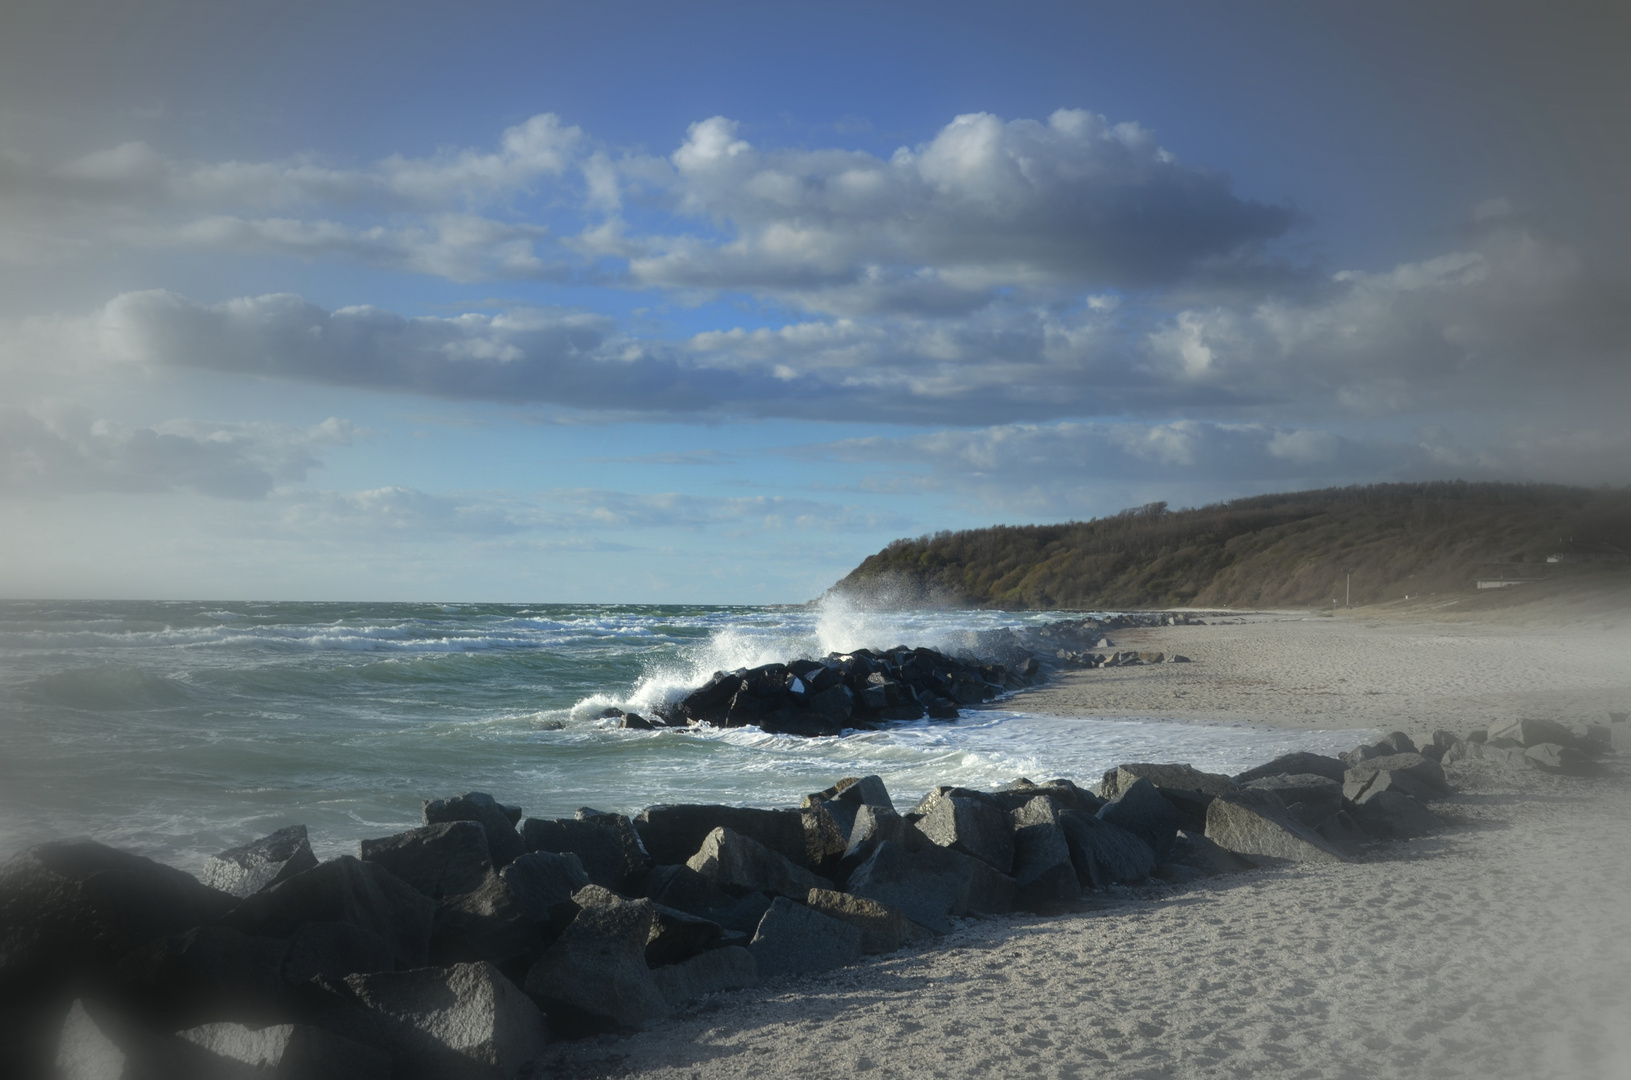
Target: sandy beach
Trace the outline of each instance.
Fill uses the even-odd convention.
[[[1122,888],[1096,895],[1089,910],[1063,916],[970,920],[941,941],[827,975],[774,980],[759,989],[712,996],[648,1032],[553,1046],[545,1075],[692,1079],[761,1076],[992,1077],[1631,1078],[1631,787],[1623,754],[1602,777],[1582,779],[1464,765],[1449,770],[1460,794],[1434,806],[1454,827],[1436,837],[1378,847],[1353,864],[1246,871],[1187,887]],[[1184,653],[1193,663],[1072,673],[1007,701],[1007,707],[1067,717],[1148,716],[1406,732],[1419,739],[1440,727],[1461,733],[1507,716],[1600,721],[1631,706],[1631,637],[1621,604],[1538,596],[1535,601],[1405,605],[1355,613],[1245,613],[1199,625],[1114,634],[1117,647]]]

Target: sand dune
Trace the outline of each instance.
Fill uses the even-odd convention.
[[[718,995],[648,1033],[556,1046],[549,1065],[565,1075],[694,1078],[761,1076],[994,1077],[1631,1078],[1631,789],[1623,756],[1605,778],[1581,779],[1463,767],[1450,771],[1462,793],[1436,807],[1456,822],[1445,835],[1377,849],[1356,864],[1253,871],[1183,889],[1148,887],[1101,894],[1090,911],[1055,918],[1015,917],[969,922],[930,949],[897,954],[830,975],[773,981],[760,990]],[[1195,664],[1079,673],[1022,696],[1014,705],[1060,715],[1165,715],[1427,733],[1440,726],[1460,731],[1509,715],[1595,718],[1631,703],[1631,638],[1618,621],[1493,617],[1452,621],[1419,611],[1341,618],[1258,614],[1229,625],[1171,628],[1118,638],[1118,644],[1185,652]]]

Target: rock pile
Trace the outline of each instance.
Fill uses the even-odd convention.
[[[1451,792],[1443,766],[1469,762],[1582,773],[1610,749],[1631,749],[1628,723],[1576,728],[1525,720],[1460,738],[1443,731],[1421,748],[1400,732],[1336,758],[1294,753],[1230,778],[1178,764],[1124,763],[1090,791],[1064,778],[988,791],[939,786],[903,813],[878,777],[848,778],[788,809],[664,804],[632,817],[583,809],[570,819],[535,819],[478,791],[424,803],[423,827],[359,842],[358,854],[317,862],[299,825],[223,853],[207,863],[206,880],[87,840],[43,844],[0,868],[0,1075],[68,1077],[503,1078],[525,1075],[549,1039],[646,1027],[707,993],[754,986],[763,978],[821,972],[947,934],[957,917],[1072,910],[1089,891],[1156,880],[1177,883],[1279,861],[1351,861],[1372,843],[1421,835],[1445,826],[1430,804]],[[852,686],[853,666],[787,670],[780,694],[813,696]],[[863,687],[916,685],[894,675],[875,685],[869,677],[921,664],[925,680],[948,677],[913,651],[866,675]],[[752,680],[734,675],[733,703]]]

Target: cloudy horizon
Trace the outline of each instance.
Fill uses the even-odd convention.
[[[957,528],[1081,519],[1156,500],[1191,506],[1271,491],[1403,480],[1468,479],[1623,485],[1631,481],[1631,210],[1631,78],[1611,47],[1625,19],[1598,6],[1406,5],[1068,5],[683,5],[403,7],[387,24],[363,4],[22,4],[0,50],[0,596],[767,603],[806,601],[894,537]]]

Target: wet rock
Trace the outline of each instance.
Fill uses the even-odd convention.
[[[524,842],[529,851],[577,854],[592,882],[617,891],[624,890],[629,880],[649,868],[651,861],[630,819],[622,815],[606,814],[589,810],[579,810],[573,819],[526,819],[521,827]]]
[[[1249,857],[1269,857],[1301,862],[1347,861],[1346,857],[1321,836],[1289,815],[1280,799],[1272,791],[1245,790],[1217,797],[1209,807],[1205,836],[1225,849]]]
[[[44,844],[25,851],[0,868],[0,1005],[46,1000],[80,978],[105,971],[136,947],[213,921],[234,904],[236,898],[205,886],[182,871],[90,841],[64,841]]]
[[[944,787],[934,789],[918,805],[917,812],[924,816],[916,823],[919,830],[935,844],[979,859],[1000,873],[1007,873],[1013,868],[1014,842],[1010,818],[999,802],[981,793]]]
[[[421,968],[403,971],[353,975],[335,985],[335,1005],[321,1016],[320,1025],[342,1036],[387,1052],[393,1060],[393,1076],[411,1080],[486,1080],[520,1077],[547,1045],[545,1021],[534,1004],[491,964],[475,963],[443,968]]]
[[[253,935],[286,938],[308,922],[344,922],[371,931],[391,947],[400,966],[417,967],[426,964],[435,905],[427,896],[403,882],[381,866],[344,856],[324,862],[244,900],[223,919],[224,924]]]
[[[799,810],[774,810],[708,805],[681,804],[649,807],[634,819],[633,826],[653,861],[659,864],[683,864],[700,848],[705,838],[716,828],[723,827],[752,839],[794,862],[807,865],[805,829]]]
[[[192,1047],[206,1077],[225,1079],[239,1075],[294,1080],[390,1080],[392,1062],[387,1054],[319,1027],[301,1024],[276,1024],[257,1027],[234,1022],[223,1022],[196,1027],[179,1032],[179,1038]]]
[[[359,841],[359,856],[364,861],[382,866],[399,879],[434,900],[468,892],[481,887],[493,871],[486,830],[479,822],[459,819],[402,832],[388,837]]]
[[[938,933],[950,932],[949,916],[969,914],[1000,914],[1010,909],[1015,888],[1012,879],[993,870],[986,862],[931,843],[914,852],[906,844],[887,841],[880,843],[869,858],[849,877],[848,893],[878,901],[901,911],[909,920]]]
[[[1113,884],[1134,883],[1147,879],[1156,867],[1154,852],[1146,842],[1128,831],[1086,812],[1066,810],[1059,813],[1059,825],[1064,832],[1079,882],[1083,887],[1106,888]]]
[[[1244,786],[1255,780],[1278,775],[1317,775],[1342,783],[1348,764],[1338,758],[1306,752],[1294,752],[1276,758],[1270,762],[1238,774],[1233,778],[1237,785]]]
[[[897,950],[904,941],[912,937],[910,922],[902,912],[876,900],[835,891],[815,889],[810,891],[805,901],[807,908],[856,927],[862,931],[861,950],[868,954],[885,954]]]
[[[650,900],[601,902],[586,906],[530,970],[525,981],[525,991],[570,1028],[584,1032],[612,1027],[635,1031],[668,1017],[670,1010],[645,961],[644,954],[656,913]]]
[[[780,896],[775,898],[760,923],[749,947],[762,978],[820,972],[858,962],[862,954],[863,930]]]
[[[576,913],[572,895],[591,882],[577,855],[571,853],[529,852],[502,869],[499,874],[515,900],[533,922],[563,928]]]
[[[524,853],[526,849],[515,827],[520,817],[520,808],[505,806],[486,793],[471,791],[461,795],[424,802],[422,812],[424,825],[432,825],[455,821],[478,821],[486,831],[490,860],[494,868],[501,868]]]
[[[1151,849],[1158,863],[1164,860],[1171,849],[1178,829],[1187,825],[1189,817],[1182,813],[1158,791],[1148,778],[1138,777],[1120,791],[1095,815],[1102,821],[1122,828],[1143,840]]]
[[[681,963],[657,968],[652,971],[654,982],[670,1006],[674,1008],[712,993],[756,987],[760,981],[756,960],[748,948],[732,946],[705,952]]]
[[[1058,822],[1058,809],[1050,797],[1039,795],[1011,813],[1014,829],[1015,855],[1013,875],[1016,887],[1013,905],[1021,910],[1039,913],[1051,913],[1066,909],[1080,899],[1080,885],[1065,834]]]
[[[223,852],[206,860],[201,879],[205,885],[240,898],[245,897],[318,864],[310,848],[306,826],[291,825],[259,839]]]
[[[771,895],[804,897],[811,888],[830,888],[833,882],[804,869],[754,840],[725,828],[715,828],[704,840],[697,852],[687,860],[686,865],[721,888],[737,894],[760,892]]]

